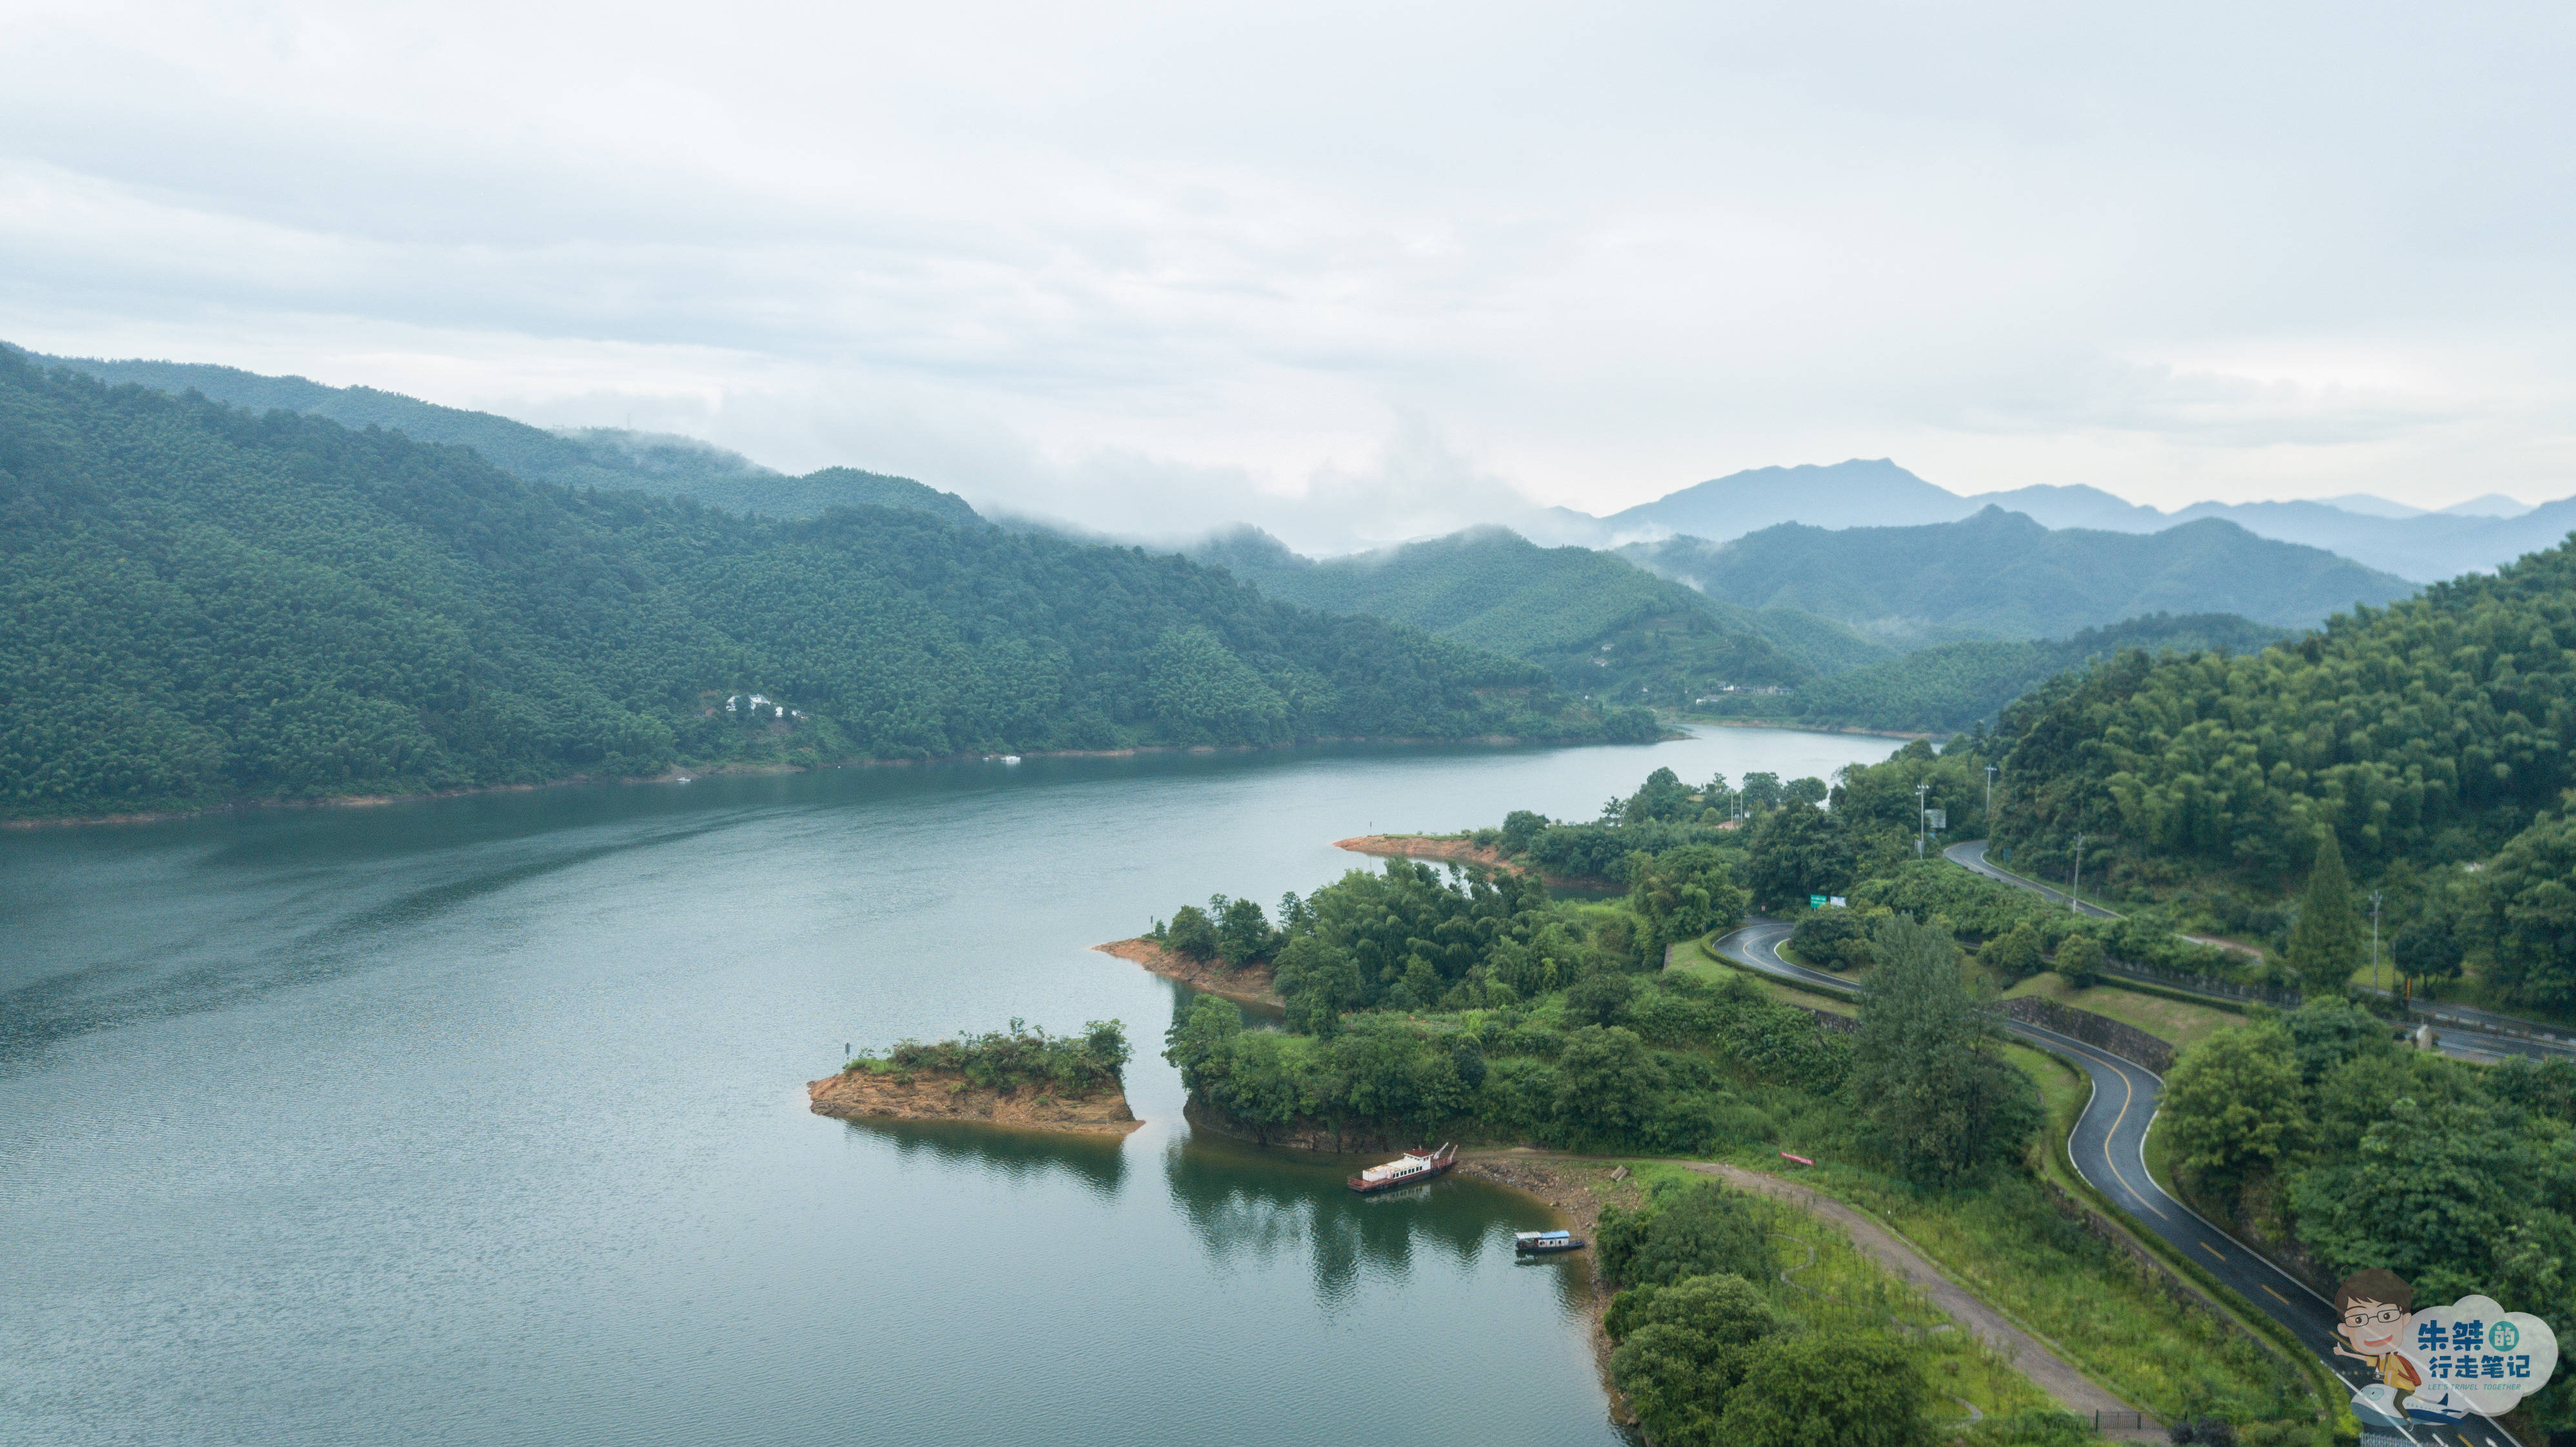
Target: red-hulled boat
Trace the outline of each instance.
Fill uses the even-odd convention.
[[[1429,1152],[1408,1152],[1394,1161],[1366,1169],[1348,1179],[1349,1188],[1364,1195],[1430,1180],[1448,1171],[1457,1163],[1455,1145],[1445,1143],[1438,1150]]]

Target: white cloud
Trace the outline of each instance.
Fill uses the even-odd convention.
[[[1510,513],[1528,496],[1604,511],[1743,465],[1890,455],[1959,490],[2086,481],[2150,502],[2371,490],[2428,506],[2492,490],[2539,498],[2576,493],[2576,444],[2562,403],[2576,377],[2570,24],[2563,11],[1849,6],[766,6],[304,5],[0,4],[0,337],[51,352],[179,357],[373,384],[553,423],[672,426],[797,470],[833,462],[904,472],[1013,508],[1166,535],[1244,518],[1328,547]]]

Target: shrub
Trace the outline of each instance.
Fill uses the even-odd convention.
[[[1131,1052],[1120,1021],[1088,1021],[1081,1036],[1052,1037],[1042,1028],[1031,1031],[1016,1017],[1006,1030],[927,1043],[907,1038],[879,1056],[860,1055],[845,1070],[935,1071],[963,1076],[961,1083],[1009,1093],[1035,1084],[1075,1097],[1120,1082]]]
[[[2070,985],[2079,989],[2091,987],[2099,982],[2105,954],[2100,943],[2088,934],[2070,935],[2059,947],[2054,962],[2055,971]]]
[[[1696,1276],[1727,1274],[1753,1278],[1769,1274],[1771,1256],[1761,1226],[1743,1198],[1709,1181],[1660,1188],[1644,1207],[1630,1213],[1614,1206],[1603,1209],[1596,1235],[1602,1270],[1613,1282],[1624,1286],[1667,1285]]]
[[[1806,913],[1791,933],[1790,944],[1800,957],[1814,965],[1837,970],[1861,967],[1873,963],[1863,919],[1854,910],[1831,908]]]

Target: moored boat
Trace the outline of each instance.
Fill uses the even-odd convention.
[[[1585,1241],[1564,1230],[1543,1232],[1515,1232],[1515,1251],[1522,1254],[1544,1254],[1569,1251],[1582,1248],[1586,1245]]]
[[[1438,1150],[1429,1152],[1408,1152],[1394,1161],[1368,1168],[1349,1178],[1347,1184],[1353,1191],[1366,1194],[1430,1180],[1450,1170],[1456,1163],[1455,1145],[1445,1143]]]

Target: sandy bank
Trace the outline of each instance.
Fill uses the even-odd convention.
[[[1162,947],[1151,939],[1141,937],[1096,945],[1091,948],[1141,965],[1151,972],[1209,994],[1269,1009],[1283,1009],[1285,1004],[1276,992],[1272,971],[1265,965],[1228,969],[1213,960],[1204,964]]]
[[[862,1069],[808,1082],[810,1109],[816,1114],[845,1119],[917,1119],[960,1120],[1025,1129],[1122,1136],[1140,1127],[1121,1090],[1113,1087],[1078,1098],[1063,1098],[1029,1087],[1007,1094],[966,1084],[962,1076],[944,1072],[915,1072],[908,1083],[892,1072],[881,1074]]]
[[[1522,873],[1530,872],[1528,867],[1487,846],[1479,846],[1469,839],[1453,837],[1373,834],[1335,841],[1333,848],[1382,857],[1406,857],[1448,861]],[[1542,882],[1554,888],[1601,888],[1603,880],[1542,874]]]

